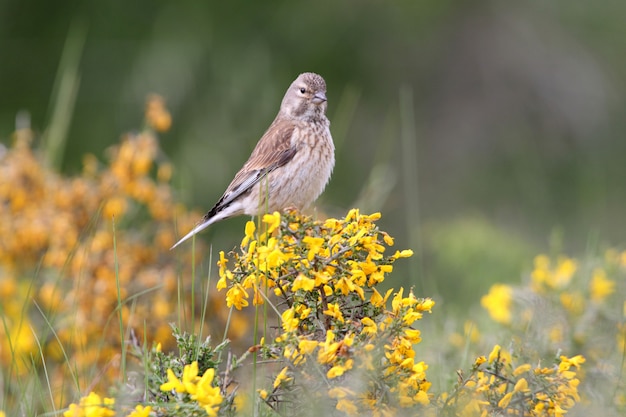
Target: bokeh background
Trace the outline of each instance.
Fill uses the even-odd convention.
[[[451,306],[473,305],[493,282],[518,281],[521,271],[530,271],[533,255],[542,252],[581,252],[624,243],[626,200],[626,106],[626,1],[530,1],[521,2],[432,0],[383,2],[367,0],[300,2],[269,1],[175,2],[160,0],[125,2],[43,1],[1,1],[0,6],[0,140],[7,145],[17,127],[31,126],[37,134],[36,141],[52,153],[54,162],[66,173],[79,172],[85,152],[102,157],[106,148],[117,142],[122,133],[140,126],[147,94],[157,93],[165,97],[173,116],[173,128],[161,137],[161,146],[175,166],[174,185],[181,200],[192,207],[207,210],[219,197],[275,115],[285,89],[300,72],[315,71],[327,78],[331,127],[337,147],[337,165],[331,182],[316,208],[325,215],[341,216],[351,207],[384,213],[380,226],[396,238],[398,248],[413,247],[417,256],[394,279]],[[238,244],[245,218],[220,223],[201,236],[217,249],[228,249]]]

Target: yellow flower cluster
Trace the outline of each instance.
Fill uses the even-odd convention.
[[[110,162],[102,165],[94,156],[86,156],[81,174],[74,177],[63,176],[50,170],[30,144],[31,135],[24,131],[14,134],[14,143],[0,158],[0,302],[0,312],[3,324],[0,328],[0,368],[12,371],[5,378],[21,377],[28,371],[35,375],[40,371],[37,358],[44,357],[51,385],[71,388],[65,381],[75,378],[78,387],[94,386],[97,381],[106,387],[110,381],[119,379],[119,354],[122,334],[132,329],[141,341],[146,330],[149,340],[156,339],[172,345],[168,323],[175,318],[178,273],[191,271],[190,253],[182,270],[168,249],[175,240],[175,221],[185,230],[192,226],[199,213],[189,213],[174,201],[170,185],[171,165],[163,159],[154,130],[147,129],[139,133],[125,136],[120,144],[109,150]],[[149,105],[155,120],[146,123],[166,127],[164,109],[153,103]],[[124,331],[117,325],[120,312],[123,319]],[[118,310],[118,295],[122,305]],[[20,385],[9,383],[12,388]]]
[[[285,296],[288,292],[299,294],[298,300],[308,292],[320,290],[325,299],[339,295],[349,298],[365,299],[364,288],[372,288],[384,280],[385,275],[393,270],[392,263],[398,258],[412,256],[412,250],[399,251],[388,257],[383,256],[384,247],[380,241],[379,235],[387,245],[393,245],[393,239],[384,232],[379,232],[374,223],[381,215],[362,216],[356,209],[350,211],[344,220],[330,219],[324,222],[317,222],[308,217],[301,217],[294,212],[288,213],[283,219],[278,212],[264,215],[262,221],[264,228],[257,237],[256,225],[251,221],[246,225],[241,254],[232,253],[237,265],[231,270],[226,267],[228,261],[223,252],[220,252],[218,289],[229,288],[226,297],[228,305],[240,309],[248,305],[249,289],[254,291],[253,304],[258,305],[265,301],[259,290],[263,284],[272,289],[277,296]],[[337,307],[330,301],[323,304],[327,315],[341,322]],[[298,316],[311,311],[302,306]],[[372,295],[375,301],[382,299],[376,291]],[[279,231],[278,236],[271,236],[275,229]],[[307,235],[301,236],[298,232],[306,231]]]
[[[540,255],[535,258],[528,289],[518,288],[504,284],[494,284],[481,301],[482,306],[487,310],[494,321],[519,328],[526,328],[532,324],[542,324],[545,339],[551,341],[558,349],[568,338],[578,344],[587,339],[591,333],[583,332],[581,327],[574,324],[586,314],[596,313],[610,302],[610,297],[618,290],[617,281],[610,275],[621,274],[618,264],[620,258],[612,257],[614,263],[603,265],[595,264],[591,267],[586,266],[582,271],[577,260],[562,256],[553,261],[547,255]],[[580,329],[570,335],[567,330]],[[564,326],[564,322],[568,322],[568,326]],[[532,304],[528,300],[535,300]],[[537,320],[542,317],[547,319]]]
[[[230,253],[230,259],[220,252],[218,289],[226,289],[227,304],[238,309],[248,306],[250,298],[255,306],[272,301],[272,292],[286,307],[280,316],[282,332],[270,342],[263,344],[261,351],[268,358],[283,360],[288,363],[278,375],[271,390],[261,390],[261,396],[269,404],[279,405],[294,383],[311,380],[322,365],[326,388],[325,398],[334,399],[336,409],[348,415],[355,415],[361,412],[378,413],[385,407],[389,413],[396,407],[403,408],[429,404],[430,383],[426,379],[427,364],[417,360],[414,348],[421,340],[420,331],[411,327],[426,312],[430,312],[434,304],[433,300],[416,298],[411,291],[406,297],[402,288],[392,298],[393,289],[381,294],[376,288],[393,269],[393,264],[397,259],[412,256],[411,250],[397,251],[389,256],[384,253],[394,240],[387,234],[379,230],[374,222],[380,218],[380,214],[364,215],[354,208],[342,219],[315,220],[294,212],[268,214],[263,217],[259,232],[253,222],[248,222],[240,251]],[[386,308],[391,296],[391,309]],[[229,260],[235,261],[229,269]]]
[[[545,255],[537,255],[534,261],[534,268],[531,274],[531,280],[533,289],[539,293],[551,289],[561,289],[567,286],[571,281],[578,268],[577,262],[573,259],[566,257],[559,257],[554,267],[549,257]]]
[[[214,386],[215,369],[211,368],[207,369],[202,376],[198,376],[198,362],[194,361],[190,364],[184,366],[182,380],[177,377],[171,369],[167,369],[168,382],[161,385],[160,389],[165,392],[174,391],[179,394],[187,394],[193,403],[205,411],[208,416],[215,417],[223,400],[219,387]]]
[[[504,284],[494,284],[490,289],[488,294],[481,298],[481,304],[488,312],[493,320],[499,323],[506,324],[510,324],[512,315],[511,313],[512,297],[513,292],[511,286]]]
[[[621,364],[626,344],[626,301],[626,252],[610,249],[601,257],[589,256],[583,260],[562,256],[551,258],[545,255],[536,256],[527,286],[495,284],[480,301],[493,320],[505,325],[515,334],[523,334],[523,350],[534,351],[534,360],[544,357],[558,350],[575,350],[586,358],[585,373],[580,376],[586,382],[585,387],[592,397],[603,398],[608,405],[612,403],[620,410],[626,409],[616,398],[611,398],[607,391],[600,389],[598,385],[617,386],[621,383],[619,377],[613,376],[616,372],[607,372],[608,364]],[[577,384],[579,379],[571,379],[572,384]],[[560,372],[561,376],[570,374]]]
[[[534,367],[527,363],[517,365],[509,352],[496,345],[486,359],[483,355],[477,359],[470,375],[466,376],[460,374],[456,390],[449,394],[443,394],[439,399],[442,410],[454,410],[454,415],[470,416],[506,415],[531,416],[562,416],[580,400],[578,388],[580,382],[575,371],[570,368],[574,367],[577,371],[585,360],[581,355],[570,358],[561,355],[559,362],[549,367]]]
[[[115,400],[112,398],[102,398],[97,394],[91,391],[86,397],[82,397],[78,404],[73,403],[70,405],[68,410],[63,413],[63,417],[112,417],[116,415],[114,410]]]
[[[117,415],[115,409],[115,398],[110,398],[102,397],[92,391],[86,396],[81,398],[78,404],[72,403],[69,407],[63,414],[64,417],[112,417]],[[150,417],[153,408],[149,406],[138,405],[128,413],[122,414],[128,417]]]

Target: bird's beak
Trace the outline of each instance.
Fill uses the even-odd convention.
[[[316,104],[320,104],[328,100],[324,92],[319,92],[315,94],[312,101]]]

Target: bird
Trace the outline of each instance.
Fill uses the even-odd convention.
[[[330,122],[326,116],[327,104],[326,83],[323,77],[315,73],[306,72],[299,75],[288,88],[281,102],[280,108],[274,120],[258,142],[249,158],[238,172],[219,200],[204,216],[191,231],[173,245],[172,250],[193,236],[216,222],[239,215],[255,216],[289,208],[305,209],[319,197],[329,181],[335,164],[335,149],[330,130]]]

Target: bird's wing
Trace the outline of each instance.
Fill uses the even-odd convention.
[[[294,133],[295,127],[292,123],[281,123],[275,121],[266,132],[257,144],[250,157],[239,172],[235,176],[233,180],[227,188],[224,194],[216,204],[205,216],[203,220],[207,220],[228,206],[241,195],[247,192],[264,177],[275,169],[284,165],[292,160],[297,151],[296,147],[292,143],[292,137]]]
[[[291,143],[295,128],[293,124],[282,123],[275,121],[257,144],[250,157],[228,187],[225,193],[215,205],[192,230],[170,248],[173,249],[197,233],[203,230],[216,221],[230,217],[226,210],[238,197],[247,192],[257,183],[269,173],[289,162],[295,156],[297,149]]]

